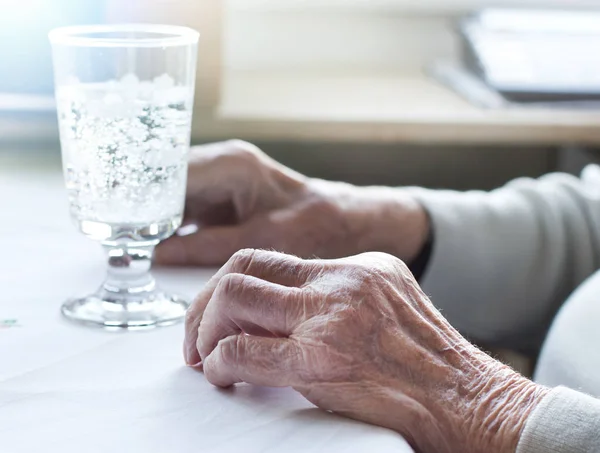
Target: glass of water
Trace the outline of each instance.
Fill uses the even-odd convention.
[[[160,291],[150,273],[153,249],[161,241],[172,235],[181,224],[184,204],[195,80],[198,33],[190,28],[162,25],[97,25],[55,29],[48,35],[52,45],[64,175],[69,197],[71,216],[81,232],[102,245],[108,258],[108,272],[105,281],[95,293],[85,297],[66,301],[61,312],[69,319],[110,328],[144,328],[173,324],[183,318],[188,304],[183,298]]]

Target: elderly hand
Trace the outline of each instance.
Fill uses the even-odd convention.
[[[547,390],[531,382],[472,346],[435,309],[402,262],[387,254],[371,253],[338,260],[305,260],[273,252],[245,250],[234,255],[209,283],[190,308],[186,322],[185,356],[188,364],[202,366],[207,379],[217,386],[226,387],[242,381],[256,385],[282,387],[290,385],[317,406],[349,417],[397,430],[420,452],[514,452],[526,419]]]
[[[222,265],[237,251],[244,248],[268,248],[305,257],[335,258],[373,250],[391,253],[407,261],[412,260],[418,253],[426,239],[429,228],[427,216],[424,210],[405,190],[384,188],[360,188],[345,184],[307,178],[275,162],[253,145],[238,140],[193,148],[190,160],[185,222],[199,225],[198,232],[188,236],[175,236],[158,247],[155,258],[160,264],[175,265]]]

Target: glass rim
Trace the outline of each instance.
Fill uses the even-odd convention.
[[[57,44],[69,46],[96,47],[159,47],[191,45],[197,43],[200,35],[196,30],[183,26],[155,24],[132,24],[109,24],[93,25],[71,26],[56,28],[50,31],[48,35],[51,44]],[[123,38],[92,37],[84,35],[95,33],[110,33],[112,32],[134,32],[163,34],[163,37],[149,38]]]

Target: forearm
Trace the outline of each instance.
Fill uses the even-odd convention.
[[[365,221],[363,238],[371,249],[391,254],[400,258],[408,263],[412,262],[419,254],[428,238],[430,229],[429,217],[421,204],[405,190],[399,189],[376,187],[363,188],[367,213],[364,217]]]
[[[464,453],[515,453],[528,420],[550,391],[547,387],[536,384],[458,337],[453,331],[445,332],[455,346],[452,351],[446,351],[443,357],[446,366],[441,367],[437,364],[437,387],[444,389],[441,397],[417,398],[420,404],[407,404],[414,396],[403,383],[402,377],[384,382],[384,388],[370,388],[372,403],[365,406],[365,414],[362,418],[372,423],[398,431],[406,437],[406,419],[415,420],[415,426],[407,432],[422,442],[417,442],[412,438],[406,438],[419,452],[440,451],[460,451]],[[389,359],[389,363],[399,363],[406,360],[406,351],[395,351]],[[434,365],[425,361],[423,369]]]
[[[479,391],[474,399],[475,403],[474,420],[474,435],[479,435],[478,443],[483,446],[482,452],[514,453],[521,438],[528,420],[548,394],[550,390],[527,379],[503,364],[497,364],[496,371],[490,372],[475,388]]]
[[[428,214],[421,203],[406,189],[374,186],[366,187],[358,187],[349,184],[312,179],[309,184],[315,192],[325,194],[326,198],[334,199],[344,221],[344,229],[352,240],[348,245],[347,255],[372,251],[388,253],[410,263],[417,258],[430,236],[430,222]]]

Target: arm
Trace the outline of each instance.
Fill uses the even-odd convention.
[[[600,202],[597,195],[600,185],[600,175],[593,176],[593,166],[582,180],[564,175],[550,176],[539,181],[521,180],[492,193],[473,192],[466,193],[375,187],[364,188],[308,178],[278,164],[252,145],[244,142],[230,141],[195,148],[191,156],[185,221],[202,226],[195,234],[175,237],[158,247],[155,259],[162,264],[181,265],[220,265],[241,248],[267,248],[305,257],[335,258],[371,251],[387,252],[411,264],[417,275],[428,256],[421,253],[430,231],[430,222],[423,206],[429,211],[434,239],[431,262],[423,282],[425,289],[453,323],[465,333],[479,340],[500,343],[517,333],[526,342],[518,345],[536,347],[560,302],[600,263]]]
[[[521,179],[491,193],[475,192],[464,193],[410,189],[429,212],[435,239],[431,259],[422,283],[425,291],[453,325],[468,335],[479,340],[515,347],[537,348],[556,311],[571,292],[600,265],[600,169],[591,165],[579,179],[563,174],[550,175],[539,180]],[[519,337],[520,345],[510,344],[511,338]]]
[[[372,253],[338,260],[306,260],[266,251],[247,250],[238,253],[213,277],[196,299],[186,318],[185,356],[187,363],[203,371],[211,383],[225,388],[240,381],[263,386],[292,387],[316,405],[329,411],[398,431],[419,451],[479,453],[576,453],[600,451],[600,401],[563,387],[551,391],[524,378],[471,345],[455,331],[431,304],[403,263],[388,255]]]
[[[177,235],[159,246],[155,258],[158,263],[169,265],[222,265],[238,250],[246,248],[273,249],[303,257],[337,258],[370,251],[388,252],[410,263],[415,259],[427,237],[429,230],[427,215],[423,208],[408,191],[382,187],[358,187],[348,184],[309,178],[279,164],[249,143],[234,140],[194,148],[190,157],[186,206],[186,222],[200,227],[194,234]]]

